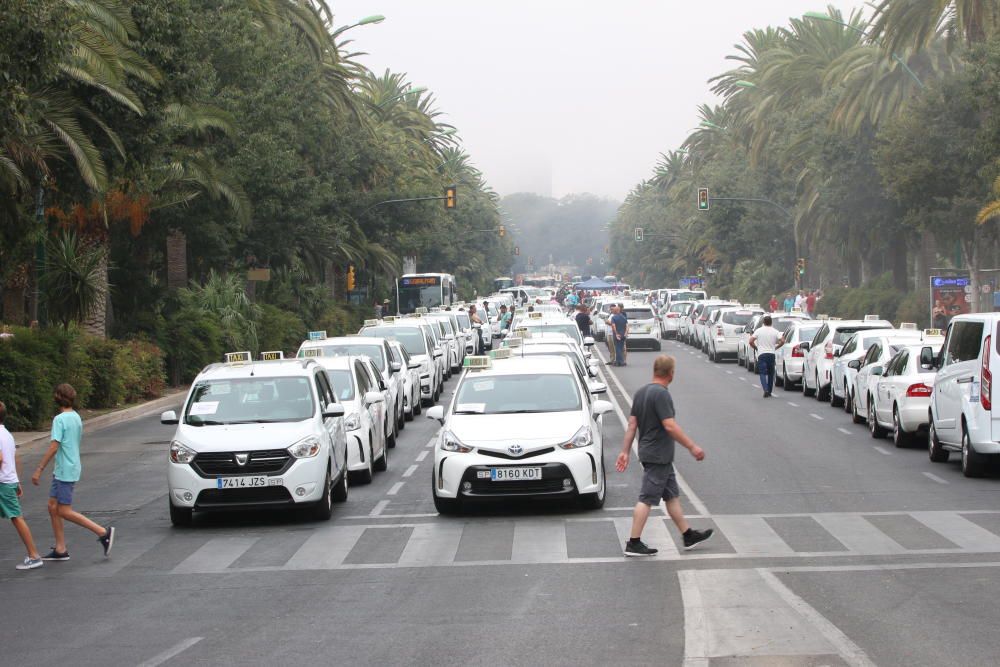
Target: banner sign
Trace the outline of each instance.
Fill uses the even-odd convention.
[[[931,326],[936,329],[946,329],[951,319],[956,315],[971,313],[971,300],[972,302],[970,278],[961,276],[930,276],[930,304]]]

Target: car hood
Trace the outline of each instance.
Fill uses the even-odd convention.
[[[450,415],[445,427],[466,445],[477,447],[504,451],[509,444],[516,442],[527,451],[566,442],[584,425],[581,410],[561,413],[545,413],[512,415],[508,414],[496,415]]]
[[[175,439],[180,440],[184,445],[197,452],[249,451],[263,449],[279,449],[288,447],[302,439],[315,433],[312,418],[299,422],[256,424],[210,425],[198,427],[183,424],[179,426]]]

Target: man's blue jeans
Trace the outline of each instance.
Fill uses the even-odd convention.
[[[759,353],[757,359],[757,367],[759,372],[760,382],[763,390],[767,393],[772,393],[775,375],[775,357],[774,353]]]
[[[615,363],[618,365],[624,365],[625,361],[625,337],[618,338],[616,335],[614,342],[615,352]]]

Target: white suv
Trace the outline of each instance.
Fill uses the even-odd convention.
[[[1000,313],[981,313],[955,316],[950,322],[943,347],[935,365],[939,368],[931,397],[929,436],[929,453],[931,461],[940,462],[947,461],[950,451],[961,452],[962,470],[967,477],[977,477],[984,474],[988,461],[1000,452],[1000,415],[994,414],[992,407],[992,371],[1000,368]]]

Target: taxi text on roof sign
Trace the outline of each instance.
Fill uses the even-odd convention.
[[[395,316],[387,316],[383,317],[383,322],[386,323],[392,323],[396,322],[399,318]]]
[[[314,347],[316,348],[306,348],[303,352],[304,357],[309,358],[318,358],[323,356],[323,352],[322,348]]]
[[[512,351],[508,348],[501,348],[496,350],[491,351],[489,356],[494,360],[501,359],[510,359]]]
[[[243,352],[231,352],[225,354],[225,360],[227,364],[231,364],[233,365],[249,363],[253,360],[250,351],[245,351]]]
[[[517,336],[513,336],[505,339],[505,345],[509,348],[517,348],[523,346],[523,341],[521,337]]]
[[[931,328],[929,329],[924,329],[922,333],[926,336],[942,336],[942,329]]]
[[[900,330],[917,330],[917,324],[913,322],[900,322]]]
[[[877,321],[880,319],[879,315],[875,314],[866,314],[864,318],[864,321]]]
[[[267,351],[261,353],[261,360],[265,361],[276,360],[282,360],[284,357],[282,351]]]
[[[417,314],[427,314],[430,310],[426,307],[423,306],[415,308],[415,312]]]
[[[464,361],[463,366],[472,370],[479,370],[492,368],[491,359],[489,356],[467,356]]]
[[[367,319],[363,321],[363,326],[378,326],[379,324],[379,320],[377,319]]]
[[[528,313],[529,320],[530,319],[542,319],[544,315],[542,312],[538,311],[533,311]]]
[[[323,331],[310,331],[308,334],[308,340],[314,341],[317,340],[323,340],[327,338],[327,333],[324,329]]]

